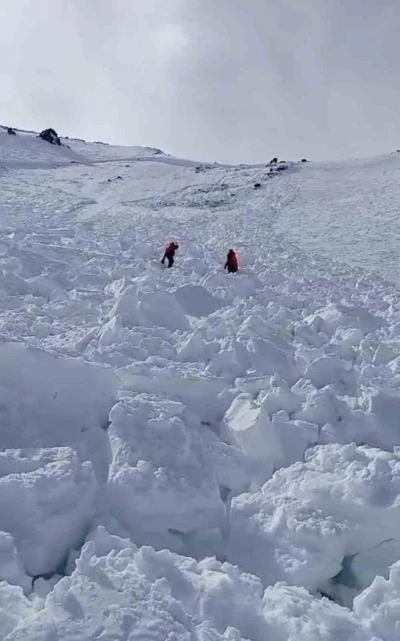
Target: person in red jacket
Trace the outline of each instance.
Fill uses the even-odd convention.
[[[164,255],[161,261],[162,264],[166,264],[165,263],[166,258],[168,261],[168,268],[172,267],[174,263],[174,259],[175,253],[179,247],[178,243],[174,242],[172,242],[166,247]]]
[[[227,260],[225,264],[224,269],[228,269],[228,273],[234,273],[238,271],[238,261],[237,256],[234,250],[230,249],[227,255]]]

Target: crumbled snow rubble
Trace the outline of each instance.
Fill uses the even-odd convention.
[[[337,206],[339,221],[349,189],[369,221],[375,212],[368,191],[383,189],[381,219],[388,200],[388,178],[399,168],[397,156],[343,165],[331,186],[329,165],[287,163],[287,170],[267,181],[265,166],[204,166],[170,157],[155,149],[125,148],[68,140],[66,146],[55,147],[23,131],[12,137],[0,130],[0,527],[0,638],[6,641],[150,640],[159,641],[398,641],[400,635],[400,310],[398,286],[362,269],[309,253],[308,246],[328,251],[331,218]],[[180,242],[174,269],[166,270],[159,263],[165,242]],[[234,276],[223,272],[224,257],[230,247],[237,249],[241,270]],[[316,230],[308,244],[304,232],[313,228],[312,188],[320,184]],[[348,259],[368,268],[362,242]],[[340,227],[345,248],[352,230]],[[302,249],[294,245],[298,225]],[[326,240],[317,234],[325,220]],[[380,247],[370,248],[376,264]],[[354,179],[364,186],[355,195]],[[336,226],[332,234],[333,248],[339,232]]]

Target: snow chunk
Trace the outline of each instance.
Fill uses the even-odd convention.
[[[22,566],[20,558],[18,557],[13,538],[9,533],[4,532],[0,532],[0,581],[6,581],[10,584],[19,586],[23,589],[25,593],[30,592],[32,581],[26,574]]]
[[[352,560],[349,568],[352,575],[356,582],[357,588],[367,588],[372,582],[377,575],[389,578],[389,567],[400,558],[400,537],[396,539],[391,539],[373,547],[365,550],[356,555]]]
[[[201,286],[191,285],[185,285],[175,291],[175,296],[181,306],[188,315],[198,317],[206,317],[225,306],[227,303],[222,299],[216,297],[209,293],[208,290]]]
[[[28,283],[22,278],[15,274],[6,272],[3,275],[0,271],[0,298],[7,296],[24,296],[30,293],[31,289]]]
[[[263,495],[268,489],[268,481],[262,492],[241,495],[232,499],[232,506],[227,554],[228,560],[251,572],[257,573],[267,586],[282,580],[295,585],[303,585],[311,591],[316,591],[322,579],[334,577],[340,570],[344,552],[344,546],[340,537],[342,525],[326,515],[320,510],[295,499]]]
[[[400,456],[365,446],[357,447],[353,444],[343,446],[331,444],[326,446],[319,446],[307,452],[304,464],[297,464],[286,470],[280,470],[269,483],[264,495],[268,492],[299,498],[304,501],[311,501],[314,506],[333,516],[338,523],[346,521],[346,554],[353,554],[391,538],[396,538],[398,534],[400,514]]]
[[[0,420],[2,427],[0,438],[1,448],[47,447],[70,445],[76,449],[81,460],[93,459],[98,475],[103,474],[108,465],[104,430],[98,428],[107,426],[109,413],[117,394],[117,378],[110,369],[89,364],[82,361],[58,357],[50,353],[15,342],[9,344],[0,338]]]
[[[173,294],[163,291],[151,293],[140,293],[135,285],[130,285],[123,290],[117,297],[117,299],[110,313],[110,319],[117,317],[123,326],[130,327],[138,326],[147,327],[165,327],[172,330],[186,330],[190,329],[190,324],[182,308]]]
[[[305,377],[310,379],[314,386],[318,389],[325,387],[330,384],[333,384],[339,395],[357,396],[357,378],[351,364],[335,356],[325,356],[315,360],[310,364],[305,373]]]
[[[210,559],[199,562],[166,551],[156,552],[150,547],[137,548],[126,541],[105,555],[99,556],[97,543],[89,540],[83,548],[72,576],[63,578],[46,598],[43,609],[33,618],[25,602],[20,603],[20,621],[10,617],[3,629],[9,632],[14,628],[13,641],[20,641],[24,638],[35,640],[57,637],[67,641],[93,638],[130,639],[160,641],[187,641],[191,639],[229,641],[242,641],[266,638],[266,627],[262,615],[262,586],[257,578],[243,573],[229,564]]]
[[[230,396],[227,402],[223,397],[226,390],[226,383],[219,378],[210,374],[195,366],[176,363],[162,359],[148,359],[146,363],[133,364],[117,370],[118,375],[125,386],[134,390],[138,393],[152,394],[174,399],[185,404],[188,410],[199,416],[204,421],[214,421],[222,417],[230,403],[232,397]]]
[[[249,340],[247,347],[252,368],[260,374],[278,374],[281,378],[285,380],[290,384],[294,384],[298,379],[300,375],[300,371],[299,366],[295,358],[278,347],[270,340],[258,338],[253,338]]]
[[[391,446],[399,444],[399,420],[398,420],[400,409],[400,393],[396,390],[389,390],[371,386],[365,389],[363,394],[366,404],[368,413],[377,419],[377,430],[383,431],[382,440],[384,444],[389,436]]]
[[[186,330],[190,329],[190,324],[185,313],[173,294],[161,291],[147,294],[145,293],[141,294],[141,310],[148,325],[164,327],[174,330]]]
[[[170,529],[186,532],[196,529],[220,526],[224,513],[224,506],[220,498],[218,485],[201,440],[196,431],[186,426],[179,415],[182,411],[178,403],[150,402],[139,398],[134,401],[124,401],[115,406],[110,415],[112,423],[109,432],[113,457],[108,486],[112,513],[133,533],[148,532],[166,532]]]
[[[32,605],[18,588],[0,587],[0,633],[11,633],[10,640],[19,641],[28,638],[34,641],[56,637],[68,641],[93,638],[128,639],[151,639],[155,641],[187,641],[192,638],[201,641],[262,641],[266,639],[285,641],[335,641],[339,639],[357,641],[372,641],[371,636],[364,628],[361,621],[350,611],[325,599],[315,598],[304,589],[280,584],[267,588],[264,594],[260,580],[254,576],[241,572],[237,567],[209,558],[199,562],[164,550],[156,553],[151,547],[136,548],[131,542],[109,535],[102,527],[101,532],[95,530],[83,548],[72,576],[63,578],[41,604]],[[395,637],[382,635],[382,641],[391,641]]]
[[[398,641],[400,634],[400,619],[399,614],[400,592],[400,560],[391,567],[389,579],[387,580],[380,576],[376,577],[369,588],[368,588],[354,600],[354,611],[370,634],[374,635],[383,641]]]
[[[16,586],[10,585],[3,581],[0,584],[0,639],[12,639],[12,641],[22,641],[23,636],[15,635],[8,637],[6,636],[15,632],[22,622],[24,624],[35,611],[31,601],[25,596],[21,588]],[[39,637],[29,636],[24,637],[36,640],[39,641]],[[29,623],[25,629],[29,630]]]
[[[31,291],[34,296],[46,298],[44,299],[49,300],[55,301],[58,300],[67,300],[68,296],[64,289],[59,285],[56,280],[46,277],[42,276],[38,276],[27,281],[29,285]]]
[[[292,584],[303,585],[313,591],[324,581],[333,577],[340,569],[343,558],[366,550],[390,538],[397,539],[400,523],[400,457],[375,449],[353,445],[341,446],[333,444],[314,448],[306,453],[305,463],[297,463],[289,468],[280,470],[255,494],[236,497],[232,500],[231,523],[228,558],[250,571],[256,572],[268,584],[284,579]]]
[[[11,533],[14,539],[26,572],[32,576],[54,572],[67,555],[70,548],[79,545],[82,541],[89,523],[95,514],[97,485],[90,462],[79,463],[76,453],[67,447],[38,450],[8,450],[0,453],[0,530]]]
[[[395,359],[399,355],[395,351],[386,345],[382,343],[380,343],[376,350],[374,355],[372,361],[374,365],[384,365]]]
[[[253,458],[262,460],[270,464],[265,473],[265,478],[269,477],[276,468],[291,464],[302,458],[306,449],[318,441],[318,430],[317,426],[301,421],[291,421],[279,420],[278,416],[271,420],[266,409],[271,405],[271,399],[269,395],[261,405],[254,402],[252,395],[243,393],[235,399],[225,415],[223,425],[223,435],[226,440],[240,449]]]
[[[282,641],[373,641],[370,636],[362,627],[361,623],[354,614],[347,609],[332,602],[325,598],[318,599],[309,594],[304,588],[281,585],[266,588],[263,600],[263,612],[268,628],[269,635],[267,638]]]
[[[365,335],[375,330],[388,325],[388,322],[383,318],[375,316],[365,308],[357,306],[337,305],[332,304],[317,311],[303,320],[314,327],[317,332],[322,332],[331,337],[340,326],[344,328],[357,328]]]

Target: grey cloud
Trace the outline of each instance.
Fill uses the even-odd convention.
[[[0,61],[3,95],[1,118],[17,126],[40,127],[50,124],[66,134],[124,143],[155,145],[181,155],[226,161],[262,161],[270,156],[335,158],[384,152],[400,146],[397,133],[400,127],[400,81],[397,69],[400,50],[397,0],[354,0],[350,3],[288,0],[134,0],[34,0],[3,0],[5,18],[0,21]]]

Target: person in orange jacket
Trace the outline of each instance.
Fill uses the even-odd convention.
[[[161,261],[162,264],[166,264],[165,263],[166,258],[168,261],[168,268],[172,267],[174,263],[174,259],[175,253],[179,247],[179,244],[175,242],[172,242],[166,247],[164,255]]]
[[[225,264],[224,269],[228,269],[228,273],[234,273],[238,271],[238,261],[237,256],[234,250],[230,249],[227,255],[227,260]]]

